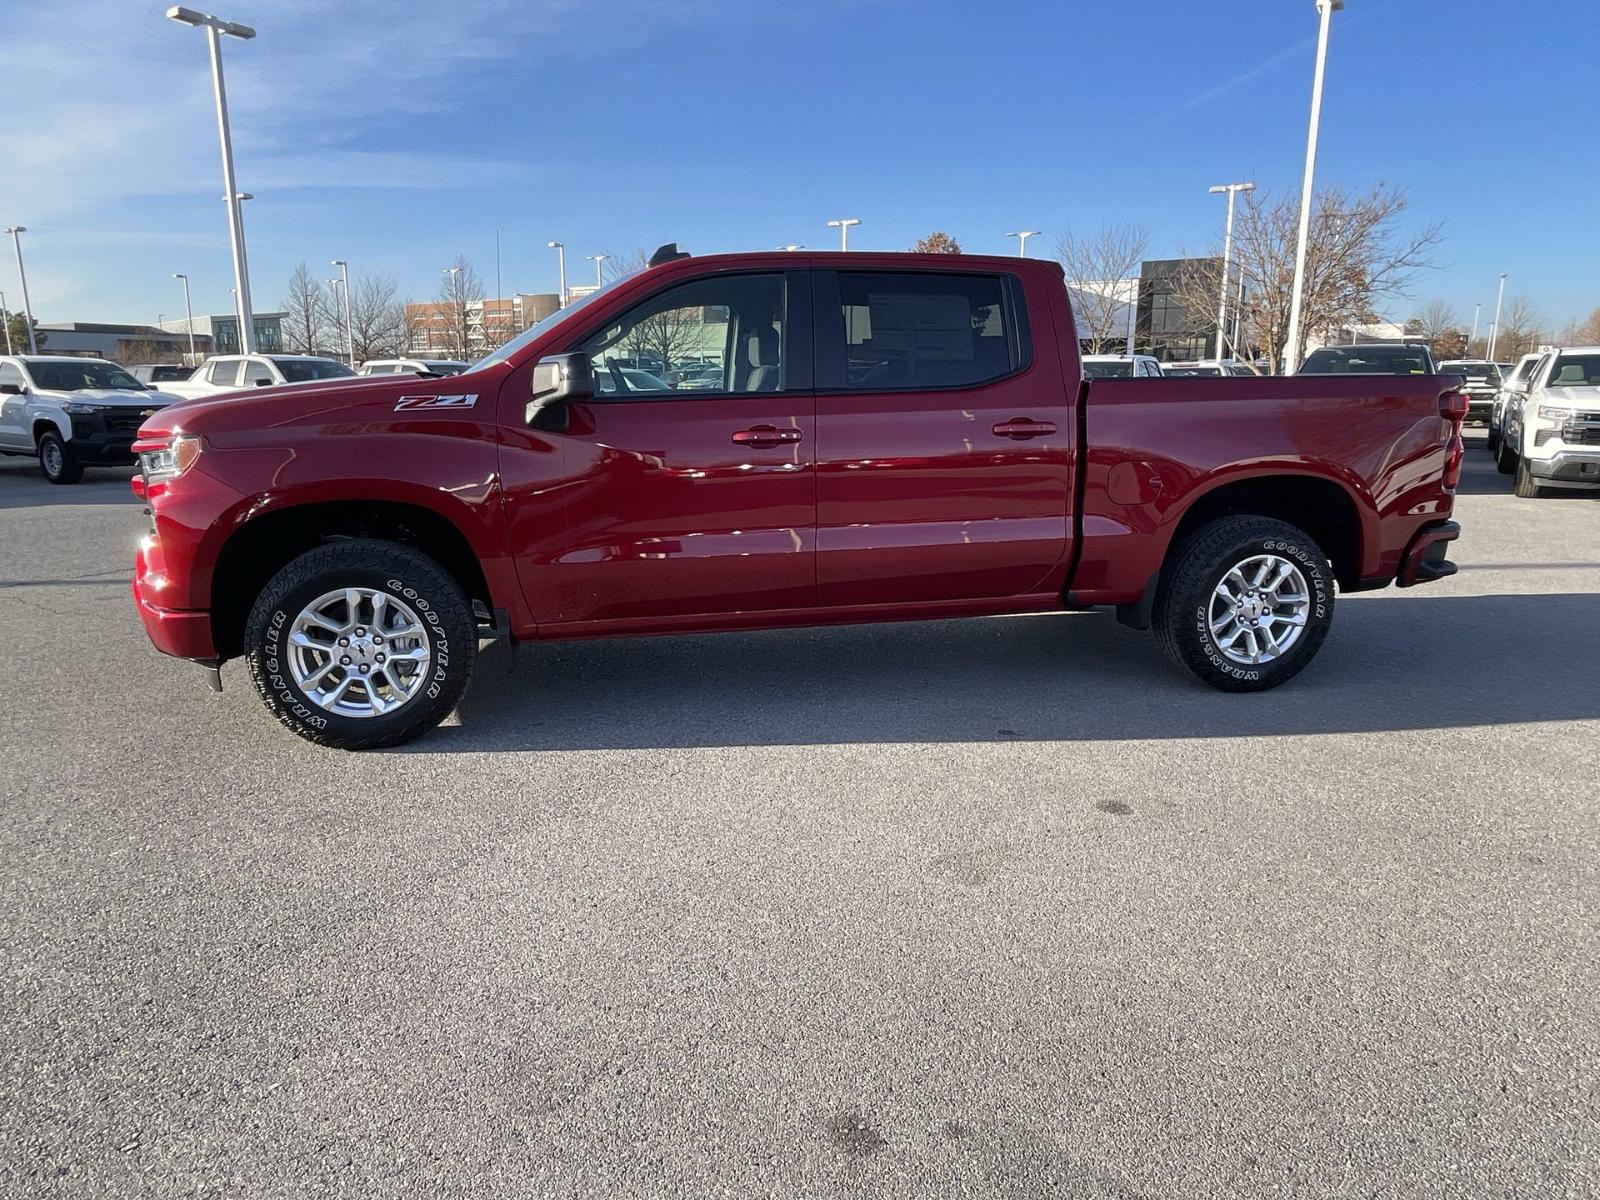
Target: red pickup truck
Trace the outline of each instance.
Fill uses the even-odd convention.
[[[1154,630],[1165,653],[1203,682],[1231,692],[1272,688],[1304,669],[1330,629],[1336,587],[1349,591],[1421,583],[1454,573],[1445,557],[1467,399],[1449,376],[1085,380],[1063,275],[1054,263],[1003,257],[788,253],[691,257],[664,246],[651,267],[570,305],[454,378],[366,378],[254,391],[167,407],[141,428],[134,491],[146,499],[154,526],[139,548],[132,591],[157,648],[212,666],[242,655],[267,707],[299,736],[346,749],[394,744],[436,725],[462,696],[482,638],[526,641],[1114,607],[1122,622]]]

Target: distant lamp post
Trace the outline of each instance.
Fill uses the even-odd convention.
[[[1298,368],[1305,268],[1313,197],[1314,175],[1325,67],[1331,14],[1344,8],[1344,0],[1314,0],[1319,16],[1319,29],[1297,236],[1296,253],[1286,345],[1283,364],[1285,374],[1294,374]]]
[[[848,232],[850,227],[860,225],[862,220],[856,218],[829,220],[826,225],[831,228],[839,228],[841,237],[841,251],[848,251]]]
[[[610,257],[608,254],[602,253],[587,256],[589,260],[594,261],[596,266],[596,284],[597,288],[603,284],[602,267],[603,261]]]
[[[1253,181],[1211,186],[1209,192],[1215,194],[1226,193],[1228,198],[1225,228],[1225,234],[1217,324],[1218,324],[1215,356],[1219,361],[1224,359],[1225,333],[1232,231],[1234,220],[1236,195],[1240,192],[1252,192],[1255,187]]]
[[[195,365],[194,360],[196,355],[189,281],[188,275],[184,273],[175,273],[172,277],[182,281],[185,302],[186,324],[189,351],[187,356],[192,360],[187,365]]]
[[[567,303],[567,291],[564,254],[564,246],[562,242],[552,240],[547,243],[548,247],[558,250],[559,292],[558,296],[561,307],[565,307]]]
[[[344,260],[331,260],[330,264],[340,268],[343,287],[345,326],[348,364],[351,369],[356,369],[353,342],[353,329],[351,321],[351,303],[348,272],[348,263]]]
[[[457,276],[464,269],[460,266],[452,266],[441,271],[450,276],[451,309],[460,311],[460,327],[454,311],[447,315],[451,326],[452,347],[458,358],[466,358],[465,301],[460,298],[457,288]]]
[[[18,270],[24,302],[24,314],[30,354],[37,354],[36,336],[20,242],[20,234],[27,231],[25,226],[7,227],[5,232],[13,237]]]
[[[1474,304],[1474,313],[1471,333],[1468,343],[1469,348],[1475,342],[1479,325],[1480,314],[1482,305],[1480,301]]]
[[[253,315],[250,298],[247,261],[234,165],[222,62],[220,37],[226,35],[249,41],[257,35],[253,28],[183,7],[173,6],[165,14],[170,20],[205,29],[210,59],[221,151],[225,200],[227,204],[235,281],[240,321],[241,351],[246,354],[254,353]]]
[[[1500,330],[1501,313],[1505,284],[1507,273],[1500,273],[1494,319],[1491,326],[1486,357],[1488,361],[1494,361],[1498,335]]]
[[[1026,241],[1029,237],[1039,235],[1041,231],[1033,230],[1021,230],[1006,234],[1007,237],[1015,237],[1019,239],[1018,252],[1018,257],[1026,257]]]

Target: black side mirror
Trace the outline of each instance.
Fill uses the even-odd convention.
[[[530,385],[531,398],[526,406],[525,421],[531,427],[554,431],[564,431],[567,427],[570,413],[567,406],[570,402],[592,398],[595,391],[593,365],[587,353],[576,352],[547,356],[535,365]]]
[[[15,395],[21,395],[24,391],[22,385],[11,383],[0,384],[0,394]]]

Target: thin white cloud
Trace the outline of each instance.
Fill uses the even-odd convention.
[[[1232,91],[1266,73],[1292,58],[1306,54],[1314,45],[1315,39],[1308,37],[1300,40],[1257,63],[1252,67],[1190,98],[1178,106],[1173,112],[1180,113],[1193,109]]]

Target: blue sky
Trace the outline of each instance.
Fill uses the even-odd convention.
[[[404,294],[431,298],[443,266],[464,253],[493,290],[497,227],[505,292],[555,290],[554,238],[566,242],[572,282],[593,269],[581,256],[677,241],[696,252],[837,244],[828,217],[859,216],[853,248],[902,249],[931,228],[947,229],[971,252],[1008,252],[1007,230],[1043,229],[1030,251],[1047,255],[1060,231],[1131,221],[1149,227],[1153,258],[1206,249],[1219,241],[1224,202],[1207,185],[1249,177],[1274,192],[1299,188],[1316,21],[1312,0],[961,2],[938,0],[470,0],[403,4],[358,0],[215,0],[222,16],[258,27],[258,40],[225,44],[240,187],[259,196],[245,208],[256,308],[275,308],[298,261],[328,276],[330,258],[395,275]],[[1352,0],[1333,20],[1318,180],[1361,188],[1383,180],[1410,193],[1414,224],[1445,223],[1438,263],[1388,315],[1402,317],[1438,295],[1469,320],[1475,300],[1492,309],[1497,273],[1556,325],[1600,305],[1600,153],[1595,152],[1600,12],[1589,0],[1537,0],[1515,7],[1478,0]],[[140,0],[10,0],[0,44],[9,118],[0,126],[0,225],[22,224],[35,314],[42,320],[148,320],[182,314],[176,270],[192,276],[197,312],[228,312],[231,277],[204,38]],[[0,256],[0,287],[16,305],[15,267]]]

